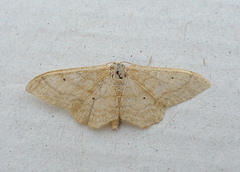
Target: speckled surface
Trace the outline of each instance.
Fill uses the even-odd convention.
[[[240,110],[240,56],[239,52],[240,8],[240,2],[234,1],[199,1],[193,2],[173,1],[109,1],[55,1],[51,0],[31,1],[12,1],[2,0],[0,4],[0,13],[2,17],[0,21],[1,30],[0,37],[0,134],[0,171],[170,171],[238,171],[240,162],[240,136],[239,132]],[[126,61],[140,65],[147,65],[151,55],[153,59],[150,66],[160,67],[181,68],[199,73],[211,82],[211,87],[187,102],[168,108],[163,120],[147,129],[140,129],[123,122],[117,131],[113,130],[108,126],[98,130],[91,129],[85,125],[78,124],[66,109],[51,105],[26,92],[25,87],[32,78],[40,74],[51,70],[104,64],[116,61]]]

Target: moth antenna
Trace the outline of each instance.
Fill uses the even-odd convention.
[[[133,65],[137,65],[126,61],[122,61],[118,63],[125,63]]]
[[[152,60],[152,56],[150,56],[150,58],[149,63],[145,66],[149,66],[150,65]]]
[[[140,66],[126,61],[122,61],[118,63],[126,63],[131,65]],[[150,65],[152,60],[152,56],[150,56],[150,58],[149,63],[145,66],[149,66]],[[117,63],[115,62],[110,62],[105,65],[107,65],[112,63],[113,64]]]
[[[113,64],[117,63],[115,62],[109,62],[107,63],[105,64],[107,65],[112,63]]]
[[[113,63],[111,64],[121,63],[125,63],[133,65],[137,65],[126,61],[122,61],[120,62],[112,62],[106,63],[106,65],[110,64]]]
[[[137,65],[129,62],[123,61],[119,63],[125,63],[133,65]],[[150,56],[150,58],[149,63],[145,66],[149,66],[150,65],[152,60],[152,56]]]

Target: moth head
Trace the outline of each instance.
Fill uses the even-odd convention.
[[[113,78],[115,76],[116,79],[124,79],[122,78],[126,77],[126,66],[123,64],[118,62],[114,62],[110,67],[111,73]]]

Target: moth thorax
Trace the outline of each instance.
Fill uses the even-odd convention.
[[[125,65],[124,65],[120,63],[116,63],[111,66],[111,68],[112,76],[114,80],[114,85],[117,97],[118,96],[122,96],[122,91],[123,93],[124,86],[126,75],[126,69]]]

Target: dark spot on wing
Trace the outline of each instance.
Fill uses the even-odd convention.
[[[174,79],[174,77],[171,78]]]
[[[63,78],[63,82],[64,81],[67,79]]]

